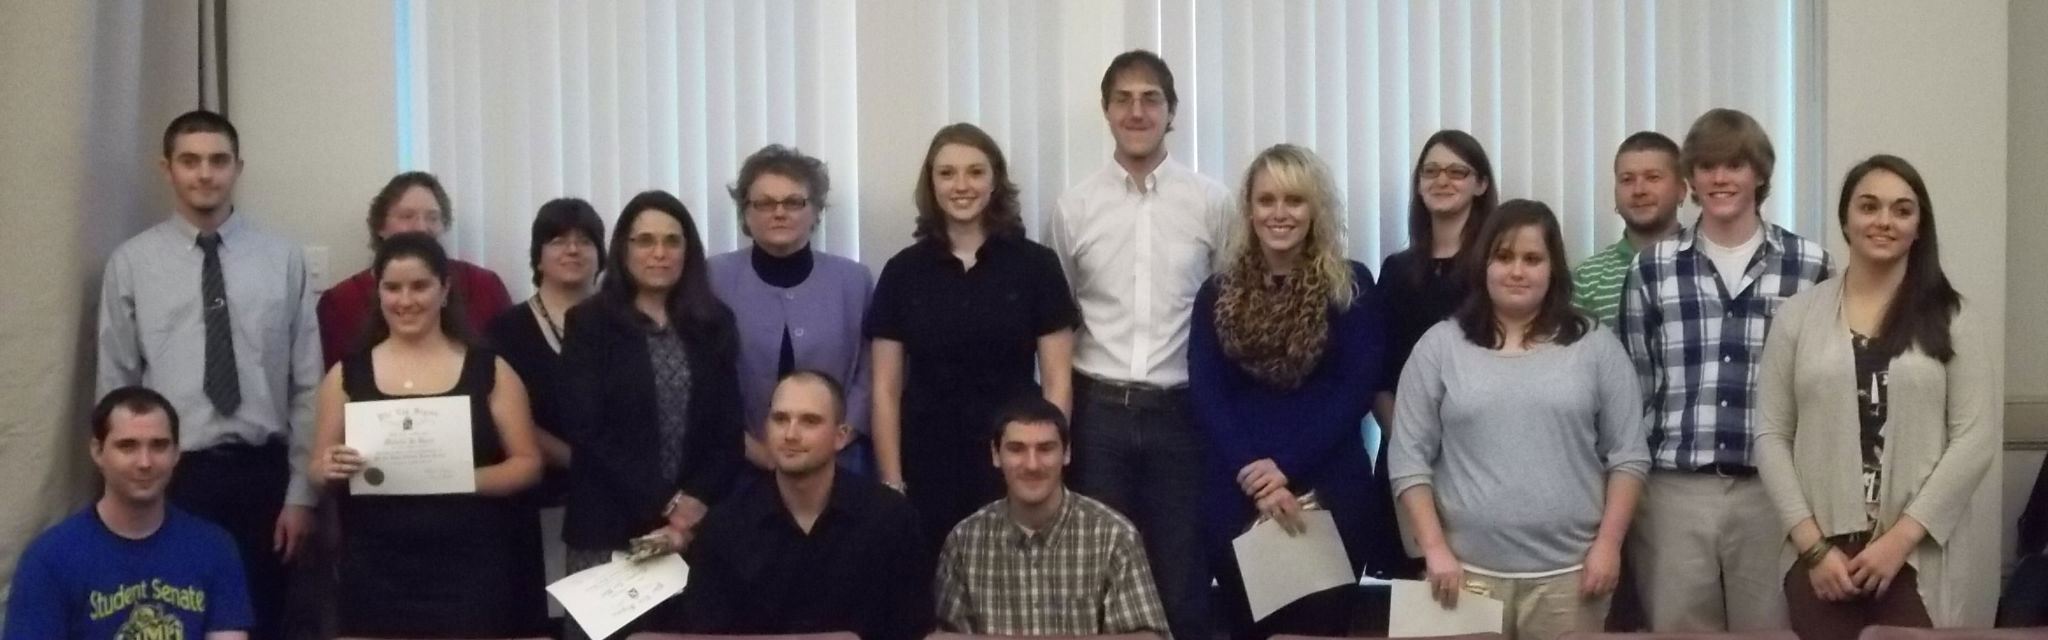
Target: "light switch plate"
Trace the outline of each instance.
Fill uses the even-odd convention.
[[[309,245],[305,247],[305,259],[308,272],[308,280],[315,291],[324,291],[332,286],[330,266],[330,248],[320,245]]]

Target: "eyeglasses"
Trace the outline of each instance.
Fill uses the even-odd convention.
[[[1442,165],[1428,164],[1422,167],[1419,173],[1422,180],[1433,180],[1441,176],[1446,176],[1455,181],[1460,181],[1474,176],[1474,171],[1471,167],[1461,164]]]
[[[752,200],[747,203],[748,208],[754,211],[764,213],[773,213],[779,208],[783,211],[791,212],[804,210],[809,207],[810,202],[807,197],[793,196],[781,200],[765,199],[758,199]]]
[[[559,250],[578,249],[591,249],[596,246],[590,239],[580,234],[570,234],[556,237],[543,244],[548,248]]]
[[[671,250],[683,248],[684,239],[680,234],[660,235],[649,234],[640,234],[629,237],[628,242],[634,249],[646,250],[654,248],[658,245]]]

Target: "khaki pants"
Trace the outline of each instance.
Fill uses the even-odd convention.
[[[1592,598],[1581,597],[1579,589],[1583,571],[1575,571],[1550,577],[1525,579],[1492,577],[1467,571],[1464,578],[1468,587],[1475,587],[1505,604],[1502,633],[1511,640],[1554,640],[1564,633],[1576,631],[1599,632],[1603,630],[1611,601],[1611,594]]]
[[[1647,621],[1655,632],[1736,632],[1786,629],[1788,622],[1783,584],[1789,551],[1772,502],[1760,480],[1693,473],[1660,471],[1651,473],[1627,545]]]

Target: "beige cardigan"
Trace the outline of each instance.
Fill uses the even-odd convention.
[[[1946,365],[1914,348],[1893,359],[1889,367],[1889,395],[1878,520],[1886,529],[1904,513],[1924,525],[1929,534],[1907,559],[1919,574],[1920,593],[1933,622],[1942,627],[1990,627],[1995,613],[2000,572],[1998,454],[2003,441],[1994,375],[1975,314],[1966,306],[1951,325],[1955,355]],[[1842,280],[1836,277],[1787,300],[1776,314],[1767,338],[1758,383],[1761,426],[1752,446],[1757,464],[1786,532],[1811,516],[1829,536],[1865,530],[1868,523],[1861,490],[1861,434],[1852,339],[1841,314]]]

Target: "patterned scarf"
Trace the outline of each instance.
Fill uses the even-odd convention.
[[[1256,254],[1249,251],[1221,281],[1215,312],[1218,337],[1225,354],[1255,379],[1281,389],[1297,388],[1319,363],[1329,340],[1328,282],[1318,269],[1301,268],[1286,276],[1270,276]]]

